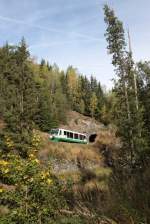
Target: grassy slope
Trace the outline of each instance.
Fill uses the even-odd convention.
[[[103,155],[103,151],[107,148],[108,149],[114,153],[114,149],[119,142],[118,141],[115,136],[115,130],[108,128],[104,128],[102,124],[92,119],[82,115],[76,112],[69,112],[68,118],[68,125],[65,126],[65,128],[73,130],[83,131],[88,126],[90,131],[90,125],[92,128],[92,132],[97,133],[97,137],[94,143],[86,145],[79,144],[75,144],[60,142],[58,143],[50,142],[47,134],[41,132],[41,136],[43,140],[43,144],[42,148],[39,152],[39,157],[42,162],[46,164],[49,160],[53,165],[56,163],[61,167],[54,171],[58,176],[64,180],[70,178],[72,179],[76,186],[84,186],[84,189],[93,188],[97,187],[101,189],[107,189],[107,180],[111,173],[111,169],[107,167],[105,163],[105,159]],[[64,162],[68,164],[67,166],[63,166]],[[70,124],[69,122],[70,118]]]

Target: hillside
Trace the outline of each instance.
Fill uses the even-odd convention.
[[[86,132],[88,136],[93,135],[96,137],[94,142],[86,145],[72,143],[67,143],[61,142],[57,143],[51,142],[48,137],[48,134],[44,133],[40,133],[41,138],[43,143],[42,148],[39,152],[39,157],[41,161],[45,164],[48,162],[50,162],[55,173],[69,173],[70,175],[80,171],[80,168],[88,169],[93,170],[98,170],[103,169],[109,164],[106,164],[105,151],[110,151],[106,154],[110,154],[107,156],[111,157],[115,147],[117,149],[119,142],[117,138],[116,140],[115,133],[110,127],[106,128],[103,124],[90,117],[80,114],[74,111],[70,111],[67,115],[67,125],[60,125],[61,128],[82,132]]]
[[[95,141],[86,145],[70,143],[58,142],[59,143],[50,142],[48,138],[48,134],[44,133],[40,133],[42,140],[43,144],[38,154],[39,159],[44,166],[47,166],[50,162],[52,171],[62,182],[66,184],[70,183],[72,187],[72,193],[73,193],[71,201],[73,202],[74,212],[83,215],[87,218],[92,216],[92,210],[97,209],[98,207],[104,210],[103,205],[109,200],[110,194],[108,182],[112,172],[111,165],[116,152],[119,147],[119,140],[115,136],[115,131],[110,127],[106,127],[101,123],[89,117],[80,114],[74,111],[70,111],[67,115],[67,125],[59,125],[61,127],[72,130],[84,132],[86,129],[86,133],[90,135],[90,134],[95,133],[96,137]],[[107,219],[105,223],[116,223],[111,220]],[[67,195],[68,198],[68,192]]]
[[[80,132],[87,133],[88,135],[99,132],[100,131],[105,129],[105,128],[104,124],[101,123],[96,120],[95,119],[88,116],[85,116],[75,111],[69,111],[67,114],[66,118],[67,118],[66,122],[67,124],[65,125],[61,124],[60,127],[66,129],[72,130]]]
[[[60,69],[56,64],[50,65],[48,61],[42,59],[40,63],[31,56],[24,37],[18,45],[13,46],[7,43],[0,48],[0,199],[0,224],[124,224],[150,224],[150,218],[150,118],[149,114],[150,108],[150,61],[135,62],[132,55],[131,46],[127,47],[129,41],[130,46],[130,35],[128,31],[128,40],[127,42],[123,24],[117,17],[112,9],[104,5],[104,20],[107,26],[105,36],[108,44],[107,49],[112,56],[112,62],[116,76],[112,90],[107,92],[101,85],[100,81],[92,76],[88,77],[72,66],[64,70]],[[49,138],[49,131],[58,127],[84,133],[88,136],[88,144],[60,142],[52,142]],[[76,142],[85,143],[85,136],[74,135]],[[67,133],[67,137],[72,138],[73,134]]]

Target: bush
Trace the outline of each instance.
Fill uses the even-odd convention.
[[[41,166],[40,162],[32,152],[26,160],[16,155],[12,154],[7,155],[7,158],[3,158],[0,162],[1,170],[1,179],[3,183],[0,187],[1,201],[2,209],[0,210],[1,214],[0,223],[35,223],[48,223],[53,220],[60,215],[60,209],[65,207],[66,205],[65,201],[62,194],[62,190],[58,180],[53,174],[52,176],[51,170],[49,166],[45,168]]]

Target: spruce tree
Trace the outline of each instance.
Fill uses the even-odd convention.
[[[97,107],[97,102],[98,104],[97,98],[95,92],[93,92],[90,99],[90,114],[93,118],[94,117]]]
[[[137,68],[138,84],[139,99],[139,103],[141,104],[143,108],[144,118],[144,126],[146,127],[146,131],[145,134],[147,138],[149,147],[150,149],[150,137],[149,139],[150,133],[150,118],[149,114],[150,108],[150,62],[148,61],[144,61],[146,62],[140,62],[137,64]]]
[[[81,76],[81,82],[82,98],[83,99],[85,106],[85,113],[86,115],[90,115],[90,105],[91,93],[90,86],[90,82],[86,76]]]
[[[68,99],[70,103],[73,110],[75,110],[76,106],[76,102],[77,88],[77,70],[71,66],[69,66],[66,73],[67,89],[67,93]]]
[[[3,111],[3,116],[5,121],[7,125],[5,129],[4,138],[4,143],[7,136],[11,139],[14,145],[14,149],[18,150],[21,155],[26,156],[27,152],[30,147],[32,139],[32,133],[34,126],[33,120],[35,113],[37,109],[37,101],[35,84],[32,71],[29,66],[30,62],[29,57],[29,53],[24,39],[22,39],[20,45],[13,49],[6,46],[4,48],[4,56],[7,51],[6,58],[6,63],[2,70],[3,77],[2,81],[6,83],[5,96],[3,93],[3,97],[5,111]],[[5,147],[7,148],[7,144]]]

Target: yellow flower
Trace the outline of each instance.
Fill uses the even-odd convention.
[[[39,160],[38,159],[34,159],[35,162],[38,163],[39,163]]]
[[[9,170],[8,168],[4,170],[5,175],[6,174],[10,171]]]
[[[3,188],[0,188],[0,193],[1,193],[5,190]]]
[[[14,146],[14,142],[12,141],[10,137],[6,137],[6,144],[8,148],[12,148]]]
[[[47,177],[49,175],[49,171],[47,171],[45,173]]]
[[[4,160],[0,160],[0,165],[1,165],[5,166],[9,164],[8,162]]]
[[[53,183],[52,179],[48,178],[47,181],[48,185],[51,185]]]
[[[38,134],[34,134],[33,138],[32,139],[32,145],[36,147],[38,147],[39,144],[41,139],[39,135]]]
[[[48,171],[46,172],[42,171],[44,172],[41,172],[41,178],[44,179],[45,179],[49,176],[49,172]]]
[[[33,159],[31,158],[35,158],[35,155],[34,154],[30,154],[29,157],[29,158]]]

